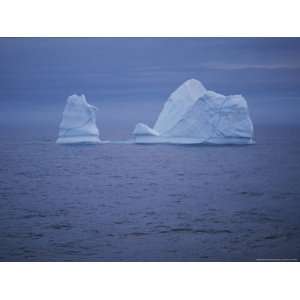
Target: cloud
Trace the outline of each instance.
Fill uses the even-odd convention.
[[[294,63],[272,64],[268,64],[246,63],[208,63],[202,62],[204,63],[197,63],[193,64],[187,63],[188,64],[182,63],[180,65],[156,66],[158,65],[152,66],[144,66],[140,68],[136,68],[135,72],[139,73],[140,76],[152,76],[159,73],[164,74],[176,72],[181,72],[213,70],[229,71],[256,70],[260,71],[269,70],[300,70],[300,63]]]
[[[228,63],[230,64],[224,63],[207,63],[209,64],[204,64],[203,66],[209,69],[220,70],[244,70],[248,69],[265,70],[274,70],[293,69],[300,69],[300,64],[249,64],[234,64]]]

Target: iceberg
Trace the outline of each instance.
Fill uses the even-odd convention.
[[[95,144],[100,143],[99,132],[96,123],[96,112],[97,108],[89,104],[86,99],[85,95],[73,95],[68,97],[66,105],[63,113],[63,117],[59,127],[59,136],[56,143],[61,144],[71,144],[82,143]]]
[[[243,96],[239,95],[233,95],[225,96],[206,89],[202,83],[195,79],[190,79],[185,82],[170,95],[157,119],[153,129],[142,123],[137,124],[133,132],[134,139],[136,143],[164,143],[187,144],[254,144],[253,136],[254,132],[252,121],[249,114],[247,102]]]

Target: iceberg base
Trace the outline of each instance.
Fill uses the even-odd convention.
[[[201,139],[189,138],[177,137],[173,137],[153,136],[136,136],[134,140],[136,144],[201,144],[224,145],[246,145],[255,144],[254,140],[250,138],[231,138],[227,137],[225,138],[219,137],[221,138]]]
[[[56,141],[57,144],[97,144],[101,143],[101,142],[98,136],[70,136],[66,137],[59,137]]]

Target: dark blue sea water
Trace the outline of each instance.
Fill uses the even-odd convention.
[[[233,261],[250,261],[258,259],[298,259],[300,255],[300,139],[298,126],[256,126],[256,146],[198,146],[106,144],[94,146],[64,146],[55,144],[57,127],[47,128],[29,125],[21,127],[1,127],[0,164],[0,261]],[[114,136],[114,130],[107,135]]]

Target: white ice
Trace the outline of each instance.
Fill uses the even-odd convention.
[[[59,136],[56,143],[61,144],[71,144],[84,143],[93,144],[100,143],[99,132],[96,123],[96,113],[97,108],[89,104],[86,99],[84,95],[73,95],[68,97],[66,105],[63,113],[63,117],[59,127]]]
[[[207,90],[199,80],[191,79],[184,83],[170,95],[161,112],[155,124],[153,129],[146,125],[141,123],[137,124],[133,134],[136,143],[163,143],[196,144],[203,143],[210,144],[253,144],[253,125],[249,115],[247,103],[245,99],[240,95],[235,95],[225,96],[212,91]]]

